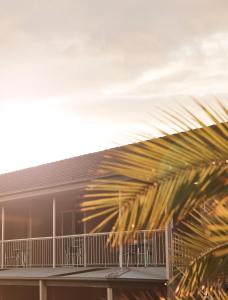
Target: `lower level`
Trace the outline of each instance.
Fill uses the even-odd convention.
[[[58,268],[54,269],[50,268],[32,268],[28,269],[18,269],[4,270],[0,271],[0,300],[63,300],[67,299],[94,300],[123,300],[127,299],[131,300],[144,299],[142,300],[161,299],[167,299],[167,282],[165,278],[165,268],[112,268],[108,269],[94,268]]]
[[[88,287],[90,288],[82,287],[47,287],[47,298],[45,299],[52,300],[103,300],[107,299],[118,300],[135,300],[139,299],[148,300],[154,299],[152,300],[166,299],[166,290],[158,288],[154,289],[149,288],[136,288],[132,287],[122,288],[110,288]],[[22,286],[0,286],[0,290],[1,300],[38,300],[40,299],[38,287]]]

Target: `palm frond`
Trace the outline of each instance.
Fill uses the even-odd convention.
[[[196,203],[196,201],[204,201],[206,197],[212,197],[219,193],[226,193],[226,187],[224,183],[226,177],[228,150],[227,135],[228,137],[228,124],[224,122],[224,115],[227,115],[225,108],[221,106],[222,113],[218,114],[217,112],[202,105],[200,105],[215,125],[209,127],[189,112],[189,116],[202,128],[194,129],[174,135],[167,135],[166,137],[134,144],[112,152],[104,163],[103,168],[107,169],[117,175],[114,179],[99,180],[91,183],[87,197],[87,201],[83,202],[83,209],[92,212],[100,209],[107,212],[111,207],[117,211],[119,210],[120,202],[123,210],[122,217],[126,219],[126,227],[122,230],[127,230],[131,229],[130,216],[132,209],[137,209],[139,217],[135,230],[145,227],[149,229],[161,225],[161,219],[164,219],[164,213],[168,212],[170,217],[176,212],[181,219]],[[190,127],[187,121],[178,116],[178,122],[184,126]],[[176,119],[175,115],[169,114],[172,118]],[[194,198],[194,194],[199,195]],[[118,217],[116,221],[118,224]]]
[[[180,299],[188,299],[189,294],[194,299],[196,295],[198,296],[203,293],[202,287],[207,286],[207,295],[211,289],[213,293],[212,299],[221,299],[221,283],[224,282],[228,267],[228,230],[222,226],[228,222],[224,218],[227,212],[227,196],[224,199],[209,201],[193,210],[188,216],[180,225],[175,235],[176,246],[174,245],[175,252],[174,259],[174,264],[176,267],[175,277],[179,279],[177,293],[180,297]],[[217,298],[215,293],[218,293],[219,297]],[[220,285],[220,289],[218,289],[218,282]],[[219,209],[220,214],[216,214]]]
[[[112,173],[113,177],[94,181],[89,185],[86,200],[82,205],[82,210],[87,211],[89,220],[103,216],[102,220],[96,229],[101,230],[102,226],[112,219],[113,227],[121,237],[121,232],[164,227],[172,219],[178,242],[179,251],[182,256],[177,254],[175,259],[180,259],[178,263],[182,266],[179,270],[176,295],[176,299],[205,299],[206,292],[208,299],[226,299],[225,291],[214,284],[213,280],[220,281],[228,266],[228,230],[227,226],[228,210],[227,206],[228,182],[227,172],[228,166],[228,110],[224,105],[220,104],[218,109],[198,102],[198,105],[213,125],[210,126],[185,108],[184,117],[171,112],[164,112],[163,117],[174,125],[177,130],[176,134],[171,135],[165,132],[160,132],[165,136],[152,140],[147,140],[118,149],[112,150],[104,161],[102,168]],[[185,255],[182,253],[187,249]]]

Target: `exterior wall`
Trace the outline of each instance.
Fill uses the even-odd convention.
[[[166,288],[160,289],[162,288],[146,289],[136,289],[132,287],[133,288],[125,288],[113,289],[113,300],[158,300],[162,300],[160,299],[166,300],[167,298],[167,290]]]
[[[11,285],[13,286],[0,286],[0,300],[38,300],[39,298],[39,291],[38,287],[34,287],[16,286]]]
[[[18,200],[2,203],[5,208],[5,240],[22,239],[30,237],[39,237],[52,236],[52,196],[25,200]],[[79,234],[83,233],[83,225],[81,221],[83,215],[78,204],[78,200],[76,196],[70,196],[66,195],[63,197],[57,197],[56,226],[56,235],[66,235]],[[75,213],[74,226],[69,218],[69,212]],[[62,217],[65,212],[65,218]],[[64,218],[64,226],[62,224]],[[65,231],[63,233],[63,226]]]
[[[24,238],[27,236],[27,232],[28,228],[27,229],[28,212],[28,208],[25,202],[18,203],[13,201],[13,202],[8,203],[5,207],[5,230],[5,239],[17,239]]]
[[[5,210],[5,239],[7,240],[28,238],[30,236],[35,237],[52,236],[52,204],[51,200],[38,199],[38,200],[26,200],[11,201],[4,204]],[[29,227],[29,218],[31,222],[31,233]]]
[[[99,300],[106,300],[107,298],[107,290],[104,288],[96,288],[76,287],[78,288],[70,287],[48,287],[48,300]]]
[[[85,223],[81,222],[82,218],[89,215],[89,213],[84,213],[80,211],[80,203],[83,199],[84,190],[74,190],[76,191],[63,192],[56,195],[46,195],[27,199],[13,200],[1,204],[5,209],[5,240],[22,239],[33,237],[39,237],[52,236],[52,200],[54,196],[56,200],[56,233],[58,236],[63,235],[67,235],[87,233],[91,232],[99,222],[99,218]],[[104,232],[112,231],[113,219],[111,223],[106,224],[102,230]]]
[[[47,292],[47,300],[107,300],[107,288],[77,287],[48,287]],[[152,300],[167,299],[166,294],[166,289],[146,289],[124,288],[113,288],[113,300],[135,300],[139,299],[146,300]],[[0,286],[0,300],[39,300],[39,291],[38,287],[12,286]]]

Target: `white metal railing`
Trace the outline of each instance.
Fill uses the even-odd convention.
[[[21,239],[13,240],[5,240],[3,250],[4,248],[3,262],[4,260],[4,267],[13,267],[46,266],[52,266],[52,249],[53,245],[52,241],[52,237],[44,237],[40,238]]]
[[[166,262],[165,245],[165,230],[157,230],[155,231],[141,231],[128,235],[128,240],[123,242],[123,265],[128,266],[164,266]],[[125,233],[123,233],[124,238]]]
[[[183,271],[186,266],[186,264],[194,258],[192,255],[192,254],[186,245],[180,234],[174,232],[172,241],[173,245],[173,266],[178,269],[182,271]]]
[[[3,247],[0,247],[3,251],[2,257],[4,263],[3,267],[25,267],[76,266],[100,266],[104,267],[119,266],[166,266],[166,239],[165,230],[154,230],[152,231],[138,231],[134,233],[128,232],[123,232],[121,236],[121,243],[113,242],[118,239],[117,233],[100,233],[62,236],[50,237],[45,237],[25,239],[9,240],[3,241]],[[55,249],[55,262],[53,262],[53,249]]]

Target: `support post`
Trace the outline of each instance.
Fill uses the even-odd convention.
[[[111,288],[107,288],[107,300],[113,300],[113,289]]]
[[[53,198],[52,203],[52,207],[53,223],[53,268],[57,267],[56,266],[56,200],[57,199]]]
[[[143,240],[144,248],[143,246],[144,250],[144,266],[147,267],[147,246],[146,237],[146,233],[144,230],[143,235]]]
[[[170,257],[169,252],[170,254],[169,247],[170,249],[169,245],[170,247],[169,238],[170,238],[169,233],[170,227],[168,223],[165,229],[165,247],[166,263],[166,279],[169,280],[170,278]]]
[[[29,237],[28,244],[28,263],[31,268],[32,262],[32,239],[31,241],[32,235],[32,211],[31,204],[30,204],[28,212],[28,239]]]
[[[47,286],[46,286],[44,281],[42,280],[40,280],[39,283],[39,300],[47,300]]]
[[[83,244],[84,258],[83,256],[84,262],[84,267],[88,266],[87,265],[87,251],[86,236],[87,238],[86,232],[87,234],[86,226],[86,222],[83,222],[83,235],[84,233],[83,240]],[[85,212],[83,212],[83,217],[85,217]]]
[[[122,209],[121,197],[121,193],[119,191],[119,225],[120,231],[119,235],[120,233],[119,244],[119,265],[121,269],[123,266],[123,239],[121,225]]]
[[[28,212],[28,238],[32,238],[32,210],[30,205]]]
[[[1,212],[1,222],[2,220],[1,224],[2,222],[1,226],[2,224],[1,228],[2,232],[1,239],[1,267],[3,270],[4,266],[4,247],[5,231],[5,209],[2,205]]]
[[[173,218],[168,225],[168,229],[169,247],[169,281],[167,287],[167,299],[170,300],[174,300],[173,289],[173,282],[172,284],[173,272],[174,255],[173,242]]]

